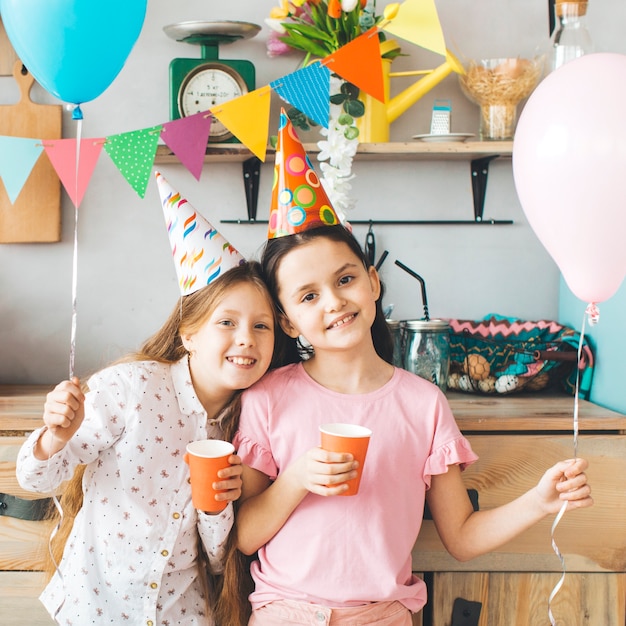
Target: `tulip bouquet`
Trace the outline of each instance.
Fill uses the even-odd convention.
[[[371,3],[366,0],[280,0],[280,5],[272,9],[266,23],[274,30],[267,44],[268,56],[282,55],[292,49],[300,50],[306,53],[303,64],[307,64],[311,57],[325,57],[351,41],[376,24],[379,19],[375,17],[375,0]]]
[[[280,5],[273,8],[265,21],[272,30],[267,43],[268,56],[275,57],[293,51],[304,52],[303,66],[310,62],[312,58],[323,58],[355,39],[379,22],[383,17],[376,17],[376,0],[280,0]],[[325,186],[335,209],[341,214],[343,210],[352,208],[352,203],[349,199],[352,160],[357,150],[359,131],[354,120],[364,115],[364,103],[358,99],[359,88],[333,75],[330,94],[331,116],[328,129],[324,128],[320,131],[325,139],[319,141],[321,169]],[[307,131],[316,124],[295,108],[289,108],[288,114],[294,126]]]

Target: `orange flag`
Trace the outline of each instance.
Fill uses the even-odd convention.
[[[384,103],[384,84],[378,29],[373,27],[335,52],[324,58],[322,62],[330,71],[335,73],[378,100]]]
[[[271,92],[270,86],[266,85],[249,93],[223,103],[210,109],[211,113],[261,161],[265,160],[268,141]]]

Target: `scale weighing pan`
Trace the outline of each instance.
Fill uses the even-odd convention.
[[[165,26],[163,29],[167,36],[177,41],[193,44],[224,43],[228,43],[242,39],[247,39],[253,37],[261,30],[261,26],[253,23],[238,21],[186,21]]]

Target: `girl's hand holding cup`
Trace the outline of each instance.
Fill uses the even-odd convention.
[[[225,509],[229,501],[233,501],[239,498],[241,494],[242,482],[241,475],[243,470],[240,457],[234,454],[234,447],[230,442],[219,440],[210,439],[196,441],[188,444],[184,458],[190,469],[190,480],[193,504],[196,509],[209,513],[218,513]]]
[[[215,499],[219,502],[224,502],[234,501],[240,498],[242,489],[242,478],[243,468],[241,459],[237,454],[233,454],[228,458],[229,466],[218,471],[217,476],[218,480],[213,483],[213,487],[216,491]]]

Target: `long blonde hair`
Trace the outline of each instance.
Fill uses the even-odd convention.
[[[151,360],[167,363],[175,363],[187,354],[181,338],[182,334],[192,334],[200,329],[232,287],[244,283],[249,283],[255,286],[265,295],[273,310],[276,341],[271,367],[278,363],[284,340],[278,322],[276,311],[257,262],[249,261],[229,270],[202,289],[181,298],[161,328],[143,343],[139,350],[122,357],[116,363]],[[61,558],[75,518],[83,504],[83,493],[82,482],[85,466],[78,466],[72,479],[64,486],[62,498],[63,515],[60,524],[56,507],[51,506],[47,518],[57,520],[58,527],[50,544],[51,557],[46,567],[49,577],[53,575]],[[207,562],[204,558],[205,567],[199,568],[206,585],[208,601],[223,608],[223,621],[217,622],[222,626],[229,624],[238,626],[249,612],[245,595],[231,593],[230,581],[225,586],[223,582],[228,573],[218,577],[205,570]],[[234,393],[224,412],[222,422],[223,438],[231,441],[238,427],[240,408],[240,391]],[[227,570],[239,579],[246,579],[244,560],[235,549],[235,539],[230,537],[227,564]],[[226,594],[225,600],[217,600],[223,587]],[[212,584],[208,585],[208,578],[212,579]],[[204,555],[203,551],[199,549],[199,555]],[[240,590],[240,583],[235,583]]]

